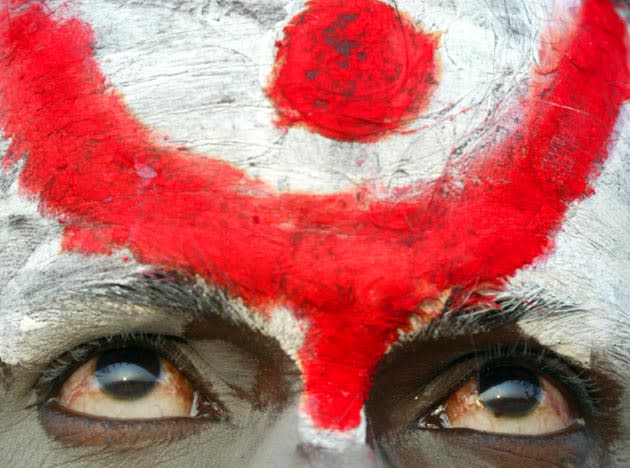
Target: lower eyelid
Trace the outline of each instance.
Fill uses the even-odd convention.
[[[108,445],[135,446],[140,443],[174,441],[200,432],[209,425],[224,421],[224,419],[202,418],[173,418],[130,420],[117,420],[76,414],[64,408],[54,399],[50,399],[39,408],[39,420],[46,431],[51,437],[64,445],[73,446],[99,446]]]
[[[448,437],[448,443],[453,444],[462,449],[468,449],[479,459],[485,461],[486,466],[518,466],[537,467],[560,466],[584,466],[589,458],[593,456],[594,442],[588,429],[582,426],[571,426],[558,433],[533,437],[525,435],[485,433],[467,429],[450,429],[436,431],[438,437]]]

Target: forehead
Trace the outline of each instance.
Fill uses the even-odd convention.
[[[562,20],[575,2],[427,2],[419,0],[405,0],[397,2],[362,2],[388,4],[436,39],[436,86],[432,89],[425,107],[405,126],[369,144],[327,138],[298,124],[282,131],[277,125],[277,109],[267,92],[277,66],[278,43],[285,37],[283,29],[306,8],[306,2],[218,2],[208,6],[203,2],[122,2],[72,2],[66,9],[86,20],[95,31],[95,55],[106,78],[125,96],[125,102],[139,118],[171,143],[234,163],[252,176],[260,177],[280,190],[330,192],[347,189],[368,180],[386,190],[439,176],[448,160],[471,152],[489,131],[483,124],[515,103],[529,75],[543,37],[551,27],[562,30]],[[361,37],[363,47],[375,49],[389,40],[378,31]],[[373,89],[356,99],[366,108],[379,105]],[[396,91],[376,91],[376,95],[395,108]],[[385,60],[381,57],[366,65],[377,78]],[[399,87],[401,83],[378,83],[378,87]],[[344,86],[351,77],[344,75],[341,82],[330,86]],[[334,18],[321,26],[322,30],[334,23]],[[360,119],[378,118],[367,112]],[[401,58],[395,66],[408,67]],[[356,9],[367,9],[361,2]]]
[[[587,37],[580,39],[579,11],[573,3],[535,2],[490,5],[486,2],[424,2],[408,0],[396,5],[425,34],[435,38],[436,72],[428,100],[413,119],[371,142],[338,140],[305,125],[277,126],[278,102],[268,93],[278,67],[278,43],[286,38],[286,27],[310,6],[301,2],[197,4],[124,2],[51,3],[55,23],[78,17],[87,26],[66,32],[76,50],[60,40],[54,53],[82,51],[89,59],[90,78],[101,76],[108,85],[92,93],[130,111],[118,121],[88,111],[107,107],[99,100],[65,108],[57,116],[64,119],[68,109],[78,116],[34,146],[13,118],[8,134],[29,154],[21,187],[41,201],[45,215],[66,222],[65,233],[54,232],[68,251],[110,253],[122,267],[128,253],[141,263],[197,273],[272,316],[301,321],[310,332],[298,346],[286,344],[301,361],[314,393],[322,387],[309,371],[325,364],[338,389],[354,394],[365,394],[366,383],[345,380],[335,362],[369,369],[415,314],[429,319],[431,310],[421,305],[460,287],[468,294],[477,285],[542,285],[600,309],[630,302],[622,285],[627,265],[628,196],[627,115],[622,109],[621,85],[611,88],[607,83],[624,80],[622,34],[616,22],[610,63],[604,68],[587,47],[595,39],[608,44],[599,34],[602,25],[589,23]],[[18,101],[26,120],[45,114],[25,89]],[[325,416],[339,409],[315,400],[309,414],[324,428],[332,425]],[[57,148],[78,171],[69,176],[49,162],[50,148]],[[95,150],[87,160],[78,156],[104,137],[114,139],[118,153]],[[565,51],[583,53],[588,73],[561,61]],[[108,126],[94,126],[87,135],[77,125],[85,116],[104,118]],[[343,430],[357,425],[358,405],[347,421],[335,422]],[[70,92],[91,84],[77,71]],[[77,102],[60,92],[47,106]],[[372,350],[347,362],[345,356],[354,348]],[[574,77],[585,97],[567,92]],[[57,134],[75,136],[71,151]],[[145,124],[152,134],[138,143],[133,133],[144,135]],[[559,77],[560,87],[551,86],[546,74]],[[11,209],[27,204],[16,195]],[[42,254],[58,255],[57,244]],[[115,183],[131,174],[131,184]],[[274,315],[276,308],[290,311],[286,315]],[[109,167],[125,168],[123,177]],[[26,332],[33,324],[19,321]],[[95,181],[94,174],[105,175],[105,180]]]

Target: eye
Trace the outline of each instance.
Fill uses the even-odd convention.
[[[152,349],[135,346],[130,346],[107,350],[90,359],[74,371],[61,387],[57,398],[58,402],[63,408],[82,414],[113,419],[145,419],[194,416],[199,413],[197,393],[189,381],[178,369]]]
[[[373,378],[373,386],[366,404],[369,444],[396,466],[409,467],[424,466],[427,454],[439,453],[441,464],[448,466],[586,466],[590,457],[596,457],[595,444],[607,410],[600,404],[607,383],[589,369],[521,334],[509,325],[491,328],[476,334],[463,333],[457,336],[433,338],[435,330],[395,349],[381,361]],[[465,325],[470,318],[462,315],[448,325]]]
[[[184,421],[203,420],[221,420],[225,413],[215,398],[211,397],[206,384],[201,383],[192,366],[184,356],[176,339],[147,335],[134,335],[126,338],[112,337],[85,344],[65,354],[53,363],[41,388],[44,398],[42,406],[46,414],[63,414],[76,420],[132,424],[136,421],[153,421],[157,423],[179,419]]]
[[[448,396],[447,400],[418,421],[418,428],[430,429],[465,428],[488,433],[522,435],[544,435],[558,433],[572,426],[584,424],[572,401],[560,385],[533,369],[523,365],[506,362],[491,362],[481,366],[479,371]]]
[[[134,334],[126,337],[111,337],[84,344],[64,354],[51,363],[36,388],[40,395],[40,422],[51,437],[67,445],[77,446],[110,445],[132,446],[149,441],[175,440],[227,419],[227,413],[207,382],[202,379],[183,351],[186,346],[181,339],[150,335]]]
[[[36,397],[39,424],[51,439],[66,447],[102,447],[114,450],[118,447],[144,447],[182,440],[193,435],[203,435],[211,446],[225,455],[242,453],[244,440],[257,444],[256,432],[294,400],[298,371],[273,339],[244,330],[240,324],[232,324],[219,317],[207,315],[188,332],[177,335],[158,335],[130,330],[119,336],[106,336],[72,347],[52,360],[42,371],[33,388]]]

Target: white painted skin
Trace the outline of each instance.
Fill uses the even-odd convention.
[[[93,26],[98,44],[96,55],[103,71],[113,86],[124,94],[126,102],[141,120],[164,136],[165,141],[231,162],[283,191],[333,192],[371,181],[379,188],[387,189],[438,176],[457,148],[459,153],[469,153],[488,128],[483,123],[506,111],[520,95],[539,47],[538,35],[552,24],[558,28],[559,18],[550,19],[549,12],[567,10],[570,2],[513,2],[506,11],[500,1],[491,9],[486,0],[464,2],[411,0],[399,0],[395,4],[430,32],[441,32],[440,58],[443,69],[438,86],[426,111],[407,128],[419,130],[406,135],[400,134],[372,144],[341,143],[297,127],[284,133],[274,126],[275,109],[264,91],[273,69],[275,50],[274,42],[282,37],[282,28],[304,5],[303,0],[265,2],[249,1],[239,2],[254,12],[265,10],[261,18],[246,16],[229,2],[223,7],[205,2],[187,2],[185,8],[177,1],[154,3],[115,1],[104,2],[76,1],[58,14],[77,14]]]
[[[304,7],[304,2],[279,0],[234,2],[123,0],[54,1],[48,3],[61,16],[77,16],[93,25],[96,41],[95,54],[105,75],[138,118],[173,144],[228,161],[283,191],[334,192],[365,183],[378,192],[439,176],[448,160],[471,151],[500,120],[523,92],[539,47],[540,35],[579,2],[575,1],[496,1],[398,0],[396,4],[429,31],[442,31],[440,54],[443,69],[440,82],[425,112],[409,126],[417,132],[392,136],[373,144],[339,143],[298,127],[284,132],[273,125],[274,109],[264,92],[273,65],[274,45],[287,21]],[[557,352],[589,366],[594,353],[609,352],[609,363],[625,390],[621,411],[621,433],[630,434],[629,376],[630,315],[630,106],[626,106],[619,120],[609,158],[595,184],[595,195],[572,205],[551,254],[518,272],[511,280],[507,290],[523,295],[538,290],[579,308],[574,317],[529,318],[518,323],[523,331]],[[67,310],[64,299],[110,280],[123,285],[151,268],[121,257],[132,254],[123,251],[109,257],[89,257],[60,251],[61,228],[56,221],[40,217],[36,200],[28,200],[19,193],[14,171],[0,174],[0,362],[33,370],[42,369],[56,356],[90,339],[133,331],[180,336],[186,321],[137,303],[112,323],[89,303],[80,310]],[[365,444],[365,419],[358,429],[344,433],[315,429],[296,404],[265,428],[263,441],[239,460],[239,466],[300,466],[294,453],[300,442],[336,451],[310,461],[313,465],[342,460],[337,466],[367,466],[373,455]],[[277,339],[284,351],[295,360],[306,326],[284,308],[267,320],[235,301],[228,310],[236,322]],[[45,466],[84,456],[87,464],[108,466],[117,462],[81,451],[55,447],[55,456],[37,455]],[[0,440],[7,432],[11,412],[0,404]],[[630,449],[617,442],[613,462],[630,461]],[[0,453],[0,465],[27,466],[21,457],[6,459]],[[151,453],[141,453],[139,466],[150,465]],[[8,221],[19,217],[27,223],[16,230]]]

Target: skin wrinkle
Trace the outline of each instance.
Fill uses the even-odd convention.
[[[12,376],[12,371],[10,367],[6,364],[0,360],[0,385],[6,393],[11,389],[13,377]]]
[[[130,261],[63,255],[58,260],[45,252],[59,253],[48,242],[59,235],[59,226],[39,216],[35,202],[21,200],[14,179],[18,168],[8,174],[0,173],[0,359],[26,363],[30,376],[47,363],[52,352],[65,350],[93,336],[121,333],[133,327],[158,331],[169,313],[184,312],[181,321],[170,332],[179,333],[186,321],[184,308],[198,300],[177,290],[156,292],[159,299],[143,300],[144,274],[151,273]],[[630,205],[630,190],[627,181],[628,167],[627,131],[622,126],[614,155],[602,177],[596,183],[596,197],[573,207],[558,239],[559,248],[545,265],[535,265],[511,280],[508,293],[523,298],[539,295],[541,286],[549,296],[559,298],[560,303],[577,304],[576,316],[561,312],[554,316],[532,314],[518,319],[518,326],[526,333],[565,356],[589,367],[596,366],[623,388],[618,410],[621,416],[619,438],[610,444],[611,464],[626,466],[628,459],[627,435],[630,431],[630,354],[628,297],[622,290],[628,288],[627,247],[628,210],[622,209]],[[29,394],[29,386],[24,384],[24,368],[10,365],[12,386],[6,403],[0,404],[0,451],[0,462],[16,466],[122,466],[154,466],[153,458],[158,453],[168,458],[162,463],[177,466],[205,466],[203,461],[190,461],[190,453],[199,453],[205,461],[214,460],[212,451],[205,451],[204,446],[217,447],[200,436],[146,450],[113,453],[111,448],[69,450],[53,445],[36,421],[24,413],[23,395]],[[286,336],[287,332],[271,331],[249,317],[249,312],[232,298],[224,297],[218,301],[245,326],[272,336]],[[11,442],[14,434],[28,434],[28,445],[41,448],[29,454]],[[517,70],[516,74],[495,75],[488,73],[488,82],[494,76],[511,89],[516,89],[518,73],[524,72]],[[353,168],[344,166],[330,171],[345,180],[363,180],[362,176],[351,173]],[[402,159],[394,165],[385,164],[376,172],[382,177],[394,177],[393,167],[404,170],[406,163]],[[51,332],[28,328],[22,317],[33,317],[35,324],[55,327]],[[307,165],[293,168],[289,166],[276,172],[291,175],[309,170]],[[286,349],[299,349],[300,339],[298,335]],[[412,165],[407,173],[416,178],[422,171]],[[488,466],[481,461],[470,459],[466,466]],[[277,447],[287,441],[278,428]],[[334,177],[327,178],[325,170],[318,175],[327,185]],[[451,333],[454,323],[443,322],[443,326]],[[101,35],[116,35],[103,26]],[[73,329],[83,322],[97,325]],[[340,145],[336,158],[348,149]],[[521,47],[527,47],[528,37],[525,33]],[[98,317],[114,312],[105,322]],[[294,323],[289,328],[293,334],[299,326]],[[321,466],[317,460],[303,466]],[[446,442],[441,448],[455,452]],[[136,315],[143,315],[142,321],[130,319]],[[399,346],[403,346],[411,336],[405,336]],[[473,111],[485,117],[485,109]],[[151,300],[163,305],[154,309]],[[294,421],[285,426],[294,428],[298,424]],[[61,320],[54,319],[55,313],[61,313]],[[52,277],[47,281],[40,277],[47,274]],[[497,48],[497,58],[505,52]],[[446,141],[443,150],[451,149]],[[441,164],[428,162],[439,169]],[[43,272],[35,270],[45,264]],[[627,163],[617,164],[624,157]],[[600,355],[594,362],[591,355]],[[605,285],[615,278],[615,284]],[[83,270],[72,268],[78,264]]]
[[[521,459],[520,463],[525,463],[531,466],[531,462],[541,462],[545,464],[544,466],[554,466],[558,468],[562,468],[562,465],[550,461],[537,458],[533,456],[524,457],[520,456],[508,451],[494,448],[487,448],[485,449],[491,452],[495,452],[501,454],[505,454],[515,459]]]
[[[269,0],[265,1],[239,0],[181,0],[153,1],[131,0],[108,0],[120,6],[135,5],[146,7],[147,6],[170,9],[175,12],[183,12],[192,15],[208,15],[216,12],[212,10],[218,7],[224,8],[223,14],[228,15],[239,15],[257,22],[268,27],[283,20],[288,15],[282,2]]]
[[[473,466],[477,464],[484,467],[493,466],[509,467],[518,466],[537,466],[544,467],[555,461],[562,466],[608,466],[590,455],[586,457],[581,456],[590,442],[581,438],[571,440],[564,436],[550,436],[556,440],[556,444],[548,444],[549,441],[529,440],[525,438],[505,439],[499,435],[470,433],[470,430],[456,430],[453,436],[444,431],[432,431],[424,438],[415,437],[409,432],[402,434],[400,443],[404,446],[399,459],[392,462],[391,466],[395,467],[408,468],[427,465],[432,467],[447,466]],[[535,458],[545,454],[549,460],[540,465],[535,464]],[[521,463],[514,464],[515,457],[524,459]],[[449,448],[456,445],[460,449],[456,452]],[[460,459],[466,459],[466,464],[461,464]],[[430,458],[421,458],[426,453]],[[530,453],[534,458],[528,460]],[[430,447],[436,448],[433,452]],[[434,460],[435,454],[439,457]],[[512,452],[521,452],[516,454]]]

